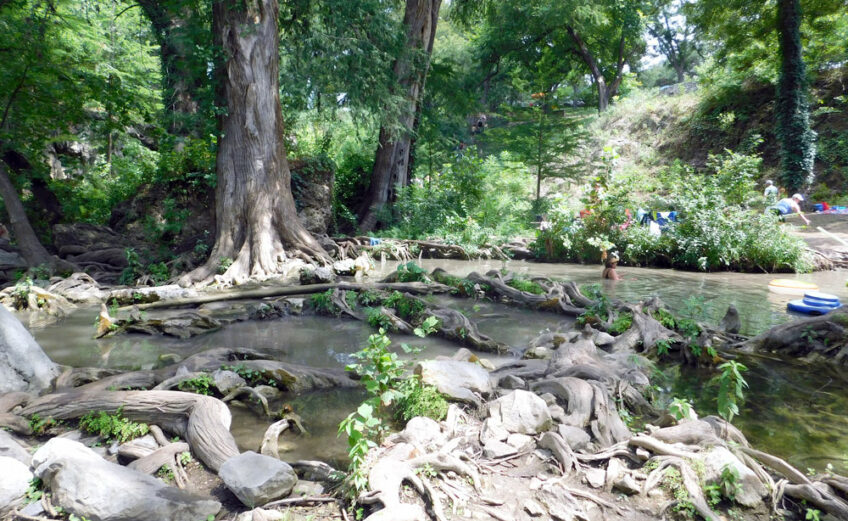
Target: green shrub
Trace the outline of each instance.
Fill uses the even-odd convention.
[[[543,287],[537,283],[522,277],[515,276],[506,283],[508,285],[518,290],[534,294],[541,295],[545,294],[545,291]]]
[[[400,264],[397,268],[397,278],[399,282],[430,282],[426,272],[414,262],[411,261],[404,264]]]
[[[620,183],[610,174],[599,174],[598,181],[577,204],[565,197],[557,198],[549,214],[549,227],[538,231],[532,249],[538,257],[548,260],[586,262],[599,262],[603,251],[617,251],[624,264],[663,266],[702,271],[728,270],[753,271],[809,271],[812,265],[804,243],[773,215],[751,207],[762,199],[754,191],[754,180],[758,174],[761,161],[758,157],[727,151],[723,155],[709,157],[710,172],[698,173],[680,164],[671,165],[659,175],[663,188],[653,201],[638,201],[631,199],[638,187]],[[679,222],[669,224],[661,235],[652,234],[649,228],[627,221],[625,209],[634,210],[642,205],[677,211]],[[575,208],[584,208],[590,212],[582,218],[575,218]]]
[[[336,305],[332,302],[333,290],[328,290],[322,293],[317,293],[310,296],[309,301],[314,310],[320,314],[339,316],[340,311]]]
[[[618,315],[612,323],[609,329],[609,332],[617,335],[626,332],[632,325],[633,321],[633,317],[632,313],[626,312]]]
[[[181,381],[178,385],[178,390],[203,395],[211,395],[214,387],[214,379],[209,375],[204,373],[193,378]]]
[[[447,414],[448,404],[445,398],[435,387],[425,384],[424,385],[417,376],[404,380],[400,385],[401,396],[396,403],[396,417],[404,422],[418,416],[424,416],[437,421],[443,420]]]
[[[109,414],[105,412],[101,411],[99,413],[91,412],[82,417],[79,422],[80,428],[87,432],[96,434],[108,440],[115,440],[123,443],[131,439],[145,435],[149,432],[149,428],[147,424],[134,422],[122,416],[123,407],[121,407],[113,414]]]
[[[398,291],[394,291],[384,300],[383,305],[394,310],[399,317],[407,321],[415,321],[426,308],[426,305],[420,300],[412,297],[408,297]]]

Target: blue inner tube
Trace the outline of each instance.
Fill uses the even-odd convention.
[[[802,300],[792,300],[787,305],[787,309],[791,311],[812,315],[820,315],[825,314],[837,308],[841,307],[841,303],[834,307],[835,306],[828,306],[812,305]]]
[[[828,294],[823,292],[817,291],[809,291],[805,293],[804,298],[805,301],[815,302],[830,303],[837,305],[840,303],[840,299],[836,295]]]

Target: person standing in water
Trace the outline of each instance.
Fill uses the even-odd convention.
[[[602,279],[616,280],[622,280],[621,276],[616,272],[616,270],[619,260],[618,256],[614,253],[610,253],[607,257],[605,261],[605,265],[604,269],[602,273]]]

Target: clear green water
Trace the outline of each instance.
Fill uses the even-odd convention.
[[[162,354],[176,354],[182,358],[211,347],[255,347],[272,349],[280,360],[320,367],[343,367],[373,331],[366,325],[352,320],[315,317],[289,317],[278,320],[232,324],[217,332],[186,340],[136,335],[99,340],[92,339],[97,309],[83,309],[59,323],[32,332],[53,360],[66,365],[142,369],[157,367]],[[845,376],[830,368],[803,364],[791,360],[777,361],[758,358],[743,360],[750,368],[748,398],[735,422],[755,446],[781,456],[800,467],[822,469],[829,463],[848,472],[848,383]],[[790,297],[769,293],[767,285],[774,275],[722,273],[708,274],[652,269],[620,268],[625,281],[600,281],[600,267],[565,264],[540,264],[512,261],[506,268],[533,276],[546,276],[574,280],[580,284],[603,283],[603,290],[612,298],[635,300],[656,294],[672,307],[681,307],[689,297],[698,296],[704,300],[706,321],[717,322],[732,302],[739,310],[745,333],[756,334],[770,326],[794,318],[783,311]],[[292,397],[286,399],[304,419],[312,435],[307,439],[284,434],[285,446],[292,449],[283,457],[290,460],[307,458],[338,462],[345,459],[346,443],[336,437],[336,426],[362,399],[357,392],[343,391]],[[443,304],[460,309],[477,322],[482,332],[519,349],[541,332],[570,324],[568,320],[554,314],[534,313],[497,304],[441,297],[433,297]],[[674,367],[665,369],[671,377],[665,388],[666,396],[691,397],[701,415],[715,413],[714,390],[708,384],[712,374]],[[242,448],[257,450],[269,421],[248,410],[234,407],[233,432]],[[500,269],[504,263],[424,260],[421,265],[429,270],[439,267],[458,275]],[[821,272],[807,275],[783,277],[810,281],[848,301],[845,285],[848,272]],[[426,347],[422,356],[452,355],[458,347],[440,340],[395,336],[395,343],[405,342]],[[389,263],[384,268],[386,273],[394,268]]]

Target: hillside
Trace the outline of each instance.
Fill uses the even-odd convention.
[[[777,177],[778,153],[773,127],[774,85],[746,84],[730,87],[700,87],[693,83],[686,83],[689,89],[671,88],[636,91],[621,99],[608,111],[590,125],[591,147],[599,151],[611,146],[619,155],[620,170],[631,175],[652,177],[662,167],[678,159],[697,168],[704,168],[709,154],[719,153],[726,149],[760,155],[763,159],[762,180]],[[816,81],[812,90],[812,124],[818,135],[816,169],[816,179],[810,192],[817,199],[837,200],[848,191],[848,117],[848,69],[839,69]]]

